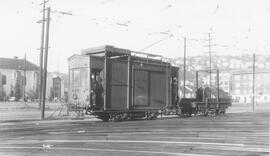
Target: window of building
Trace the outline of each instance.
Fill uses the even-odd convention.
[[[236,96],[235,102],[239,103],[238,102],[240,101],[240,97]]]
[[[73,70],[70,70],[69,73],[69,83],[72,84],[73,84]]]
[[[261,74],[256,74],[255,77],[255,79],[260,80],[261,78]]]
[[[267,85],[266,83],[265,90],[266,94],[269,94],[270,92],[270,83],[268,83]]]
[[[240,94],[240,90],[238,89],[236,89],[235,92],[235,94]]]
[[[238,80],[239,82],[240,78],[240,75],[235,75],[234,78],[234,80]]]
[[[239,88],[240,87],[240,83],[235,83],[234,86],[235,88]]]

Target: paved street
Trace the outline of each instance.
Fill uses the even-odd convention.
[[[147,120],[120,122],[108,122],[106,123],[98,121],[82,120],[65,120],[43,121],[30,121],[0,122],[0,155],[116,155],[114,156],[123,155],[189,155],[269,155],[269,113],[246,113],[230,114],[214,117],[169,118],[167,119]]]

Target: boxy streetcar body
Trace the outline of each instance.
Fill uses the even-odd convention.
[[[69,73],[70,77],[69,96],[70,105],[75,104],[78,109],[80,107],[85,108],[87,114],[94,115],[103,120],[104,121],[108,121],[109,119],[118,120],[141,117],[152,118],[156,117],[159,111],[169,108],[177,107],[178,97],[178,68],[171,66],[171,64],[163,61],[161,56],[148,54],[139,52],[133,52],[129,50],[117,48],[110,46],[99,47],[83,50],[83,56],[73,56],[77,59],[69,58]]]

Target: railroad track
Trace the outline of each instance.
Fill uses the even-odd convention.
[[[119,122],[110,122],[106,123],[102,122],[79,121],[51,122],[24,122],[12,124],[0,124],[0,154],[11,155],[58,155],[138,155],[236,155],[269,155],[269,113],[243,113],[239,114],[230,114],[213,117],[172,118],[161,120],[150,120]]]

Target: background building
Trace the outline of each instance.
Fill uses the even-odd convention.
[[[67,92],[68,84],[68,78],[67,74],[56,72],[48,72],[47,74],[46,91],[46,98],[50,100],[56,100],[63,99],[65,95],[65,92]]]
[[[61,85],[62,87],[61,83],[62,81],[60,77],[58,76],[56,77],[54,77],[53,80],[53,84],[51,94],[51,96],[54,100],[55,98],[60,99],[62,96],[61,87],[62,89]]]
[[[252,93],[253,87],[253,75],[252,70],[247,70],[243,71],[234,71],[232,74],[232,87],[231,94],[235,101],[239,103],[250,103],[252,102],[253,92]],[[257,70],[255,74],[255,92],[254,94],[256,103],[263,103],[270,102],[270,70]]]
[[[0,73],[0,101],[4,100],[5,94],[3,91],[5,90],[3,90],[3,86],[5,83],[5,79],[6,79],[4,75],[2,75],[1,71]]]
[[[20,59],[16,57],[12,58],[0,58],[0,100],[4,100],[4,98],[9,99],[15,96],[16,90],[19,91],[20,97],[22,99],[25,89],[25,97],[33,100],[38,98],[39,88],[39,67],[36,65],[24,59]],[[46,91],[46,98],[50,100],[50,97],[64,98],[65,89],[67,93],[68,79],[67,74],[56,72],[47,72]],[[4,83],[1,82],[4,80]]]
[[[24,90],[24,86],[25,88],[25,93],[26,97],[32,98],[37,97],[38,93],[38,70],[39,70],[38,66],[37,66],[32,63],[28,61],[23,59],[19,59],[16,57],[12,58],[0,58],[0,71],[6,78],[6,83],[3,85],[2,94],[4,94],[8,97],[13,97],[16,91],[17,90],[21,96],[22,97]]]
[[[231,72],[223,71],[221,71],[219,75],[219,85],[222,90],[227,93],[230,94],[231,90]]]

